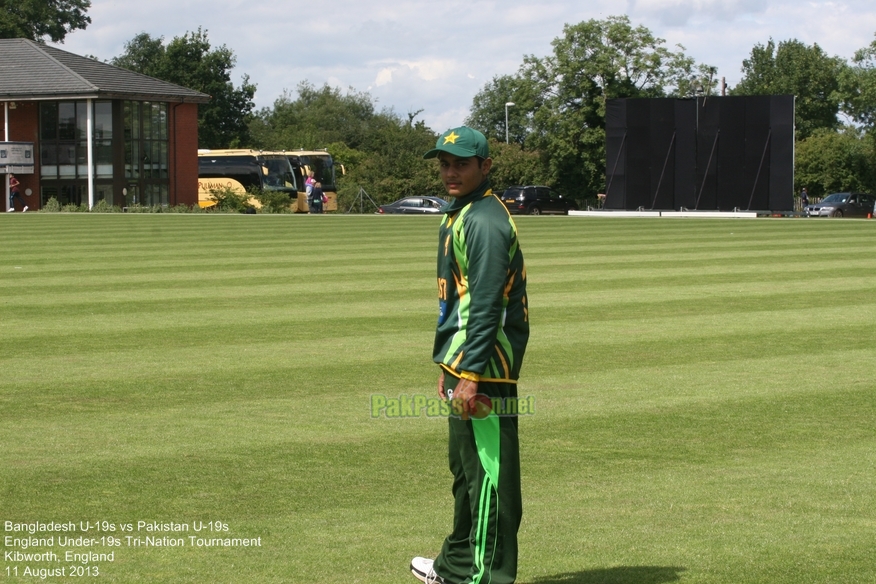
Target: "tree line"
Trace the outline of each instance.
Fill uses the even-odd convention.
[[[546,184],[586,204],[605,190],[605,108],[607,99],[642,97],[688,97],[718,94],[717,68],[693,60],[680,45],[669,47],[644,26],[634,26],[626,15],[565,25],[561,35],[553,40],[551,55],[525,55],[516,73],[495,76],[474,97],[466,124],[483,132],[489,138],[494,159],[493,184],[495,191],[514,184]],[[378,109],[368,93],[300,82],[294,93],[286,91],[270,107],[254,110],[255,86],[245,74],[237,87],[229,77],[236,58],[228,46],[212,47],[206,31],[199,29],[168,41],[142,32],[126,44],[123,54],[109,60],[113,64],[212,95],[211,103],[199,106],[199,143],[202,148],[248,147],[275,150],[327,148],[347,173],[339,178],[339,203],[347,207],[362,188],[380,204],[408,195],[444,195],[433,165],[420,156],[433,145],[438,133],[417,119],[422,110],[401,115],[390,108]],[[816,44],[768,39],[766,44],[757,44],[742,62],[740,83],[729,89],[729,95],[796,95],[796,190],[807,187],[811,197],[842,190],[876,191],[876,40],[857,51],[850,60],[828,55]],[[70,31],[87,27],[89,0],[67,0],[41,12],[31,0],[13,4],[0,0],[7,10],[0,18],[0,36],[60,40]],[[506,102],[515,103],[508,110],[508,128],[505,123]]]

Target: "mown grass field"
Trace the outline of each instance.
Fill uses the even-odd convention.
[[[98,562],[94,582],[241,583],[414,583],[406,567],[413,555],[435,555],[450,525],[451,511],[445,420],[430,418],[372,419],[370,396],[433,395],[437,370],[430,360],[435,307],[436,218],[353,216],[90,215],[4,214],[0,218],[0,527],[5,539],[7,522],[108,522],[117,531],[66,534],[118,538],[122,545],[57,549],[58,563],[3,561],[0,581],[33,582],[23,569],[68,567],[63,551],[114,553],[113,562]],[[876,220],[665,220],[523,217],[518,222],[529,274],[532,335],[519,391],[535,397],[536,413],[521,420],[524,503],[519,581],[524,584],[803,583],[870,583],[876,576]],[[228,526],[226,531],[176,534],[136,531],[137,521]],[[261,538],[259,547],[192,547],[189,536]],[[135,546],[125,537],[185,537],[184,547]]]

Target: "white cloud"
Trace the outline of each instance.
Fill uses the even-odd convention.
[[[664,25],[675,26],[683,25],[701,16],[706,16],[716,20],[731,20],[748,15],[763,12],[769,3],[762,0],[631,0],[630,7],[632,13],[645,15],[649,20],[656,19]]]
[[[406,71],[420,79],[427,81],[432,81],[445,78],[451,78],[458,73],[459,66],[454,62],[449,60],[435,59],[426,59],[418,61],[399,61],[397,70],[401,70]]]
[[[776,43],[796,39],[808,45],[817,44],[829,55],[850,59],[856,50],[870,44],[876,31],[876,6],[861,0],[849,0],[845,2],[796,2],[787,0],[773,1],[764,4],[759,11],[741,13],[730,19],[724,19],[724,8],[717,7],[711,12],[703,10],[684,25],[670,26],[660,29],[660,36],[667,39],[667,44],[680,43],[686,47],[686,53],[700,62],[718,66],[719,76],[725,76],[731,86],[740,81],[742,60],[749,57],[755,44],[765,44],[772,38]]]
[[[384,68],[378,72],[377,76],[374,82],[375,85],[379,87],[387,84],[392,82],[392,74],[395,69],[393,68]]]

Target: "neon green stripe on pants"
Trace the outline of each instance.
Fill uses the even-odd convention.
[[[501,441],[500,437],[499,418],[494,413],[490,413],[485,419],[472,419],[472,427],[477,447],[478,456],[487,476],[482,485],[478,508],[478,519],[475,542],[475,566],[478,570],[474,575],[472,584],[480,584],[485,572],[489,567],[484,565],[485,556],[493,557],[495,550],[495,539],[488,554],[488,529],[490,521],[490,515],[493,504],[498,510],[498,491],[500,464],[500,449]]]

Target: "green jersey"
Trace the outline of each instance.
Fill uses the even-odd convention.
[[[474,192],[451,203],[446,209],[439,232],[438,268],[439,316],[432,359],[454,376],[478,381],[515,383],[518,378],[529,334],[525,265],[518,241],[516,226],[503,203],[493,195],[487,180]]]

